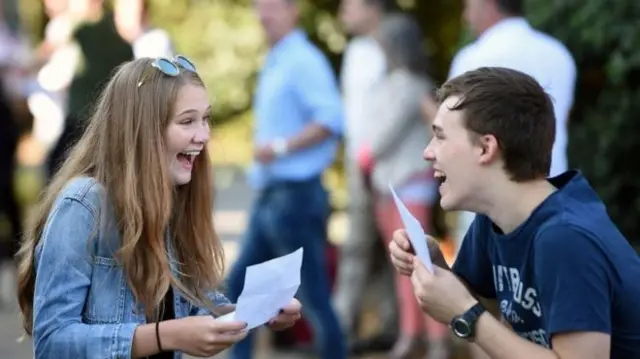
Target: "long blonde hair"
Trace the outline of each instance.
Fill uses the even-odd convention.
[[[148,318],[152,317],[170,286],[173,285],[195,304],[209,308],[214,307],[206,294],[218,286],[224,271],[224,257],[221,243],[214,230],[212,215],[212,187],[211,168],[206,147],[196,159],[190,183],[176,188],[169,173],[165,144],[165,133],[174,113],[174,105],[180,88],[187,84],[205,86],[197,74],[183,70],[178,77],[169,77],[152,68],[150,59],[140,59],[122,65],[104,89],[84,134],[43,194],[42,198],[26,228],[22,245],[19,252],[18,295],[26,332],[31,336],[32,327],[35,278],[34,265],[34,253],[55,200],[68,182],[77,176],[90,176],[103,186],[116,219],[122,242],[115,258],[125,271],[128,283],[137,301],[142,304]],[[171,275],[164,239],[169,227],[180,274],[177,278]],[[145,82],[139,87],[142,78]]]

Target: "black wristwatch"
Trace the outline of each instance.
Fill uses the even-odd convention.
[[[472,339],[475,335],[475,325],[479,317],[485,312],[485,308],[479,303],[477,303],[463,314],[453,318],[450,325],[452,330],[453,334],[460,338],[465,339]]]

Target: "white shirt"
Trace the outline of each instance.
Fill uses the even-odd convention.
[[[174,55],[174,51],[171,39],[168,33],[161,29],[152,29],[145,32],[133,42],[133,47],[134,57],[137,59],[146,57],[150,58],[163,57],[171,59]]]
[[[351,40],[344,52],[341,76],[341,84],[343,95],[343,102],[345,110],[345,137],[348,155],[352,156],[358,149],[366,135],[367,120],[366,115],[371,99],[371,94],[375,85],[385,75],[386,61],[384,54],[375,40],[367,36],[361,36]]]
[[[567,170],[567,124],[569,113],[574,101],[574,91],[576,79],[576,67],[574,59],[566,47],[556,39],[531,27],[524,18],[509,18],[499,22],[485,32],[474,42],[461,49],[455,57],[451,66],[449,77],[454,77],[471,70],[485,66],[497,66],[509,68],[523,72],[535,78],[551,97],[554,103],[554,108],[556,119],[556,136],[552,156],[551,177]]]
[[[62,46],[66,44],[71,40],[73,33],[74,26],[73,19],[67,14],[61,14],[51,19],[47,24],[45,28],[45,40],[57,47],[58,46]]]

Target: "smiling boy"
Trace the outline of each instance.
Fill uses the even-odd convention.
[[[616,359],[640,358],[640,307],[636,304],[640,296],[640,259],[610,219],[602,202],[579,171],[569,171],[548,180],[555,129],[553,102],[534,79],[520,72],[502,68],[480,68],[449,80],[439,91],[440,108],[433,124],[434,136],[424,152],[425,159],[431,162],[440,181],[441,206],[446,210],[467,210],[478,214],[467,234],[452,271],[448,271],[435,242],[429,238],[434,262],[440,266],[431,274],[413,255],[405,231],[397,231],[390,247],[392,261],[399,272],[412,277],[415,294],[426,312],[442,322],[450,323],[454,334],[478,344],[492,359],[562,358],[569,359],[611,358]],[[498,304],[505,326],[485,311],[485,298]]]

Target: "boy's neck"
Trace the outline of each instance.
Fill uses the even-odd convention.
[[[506,234],[510,233],[527,220],[538,206],[553,193],[557,190],[554,186],[545,179],[519,183],[518,182],[508,181],[492,187],[492,192],[485,204],[485,208],[483,211],[493,222],[497,226]]]

